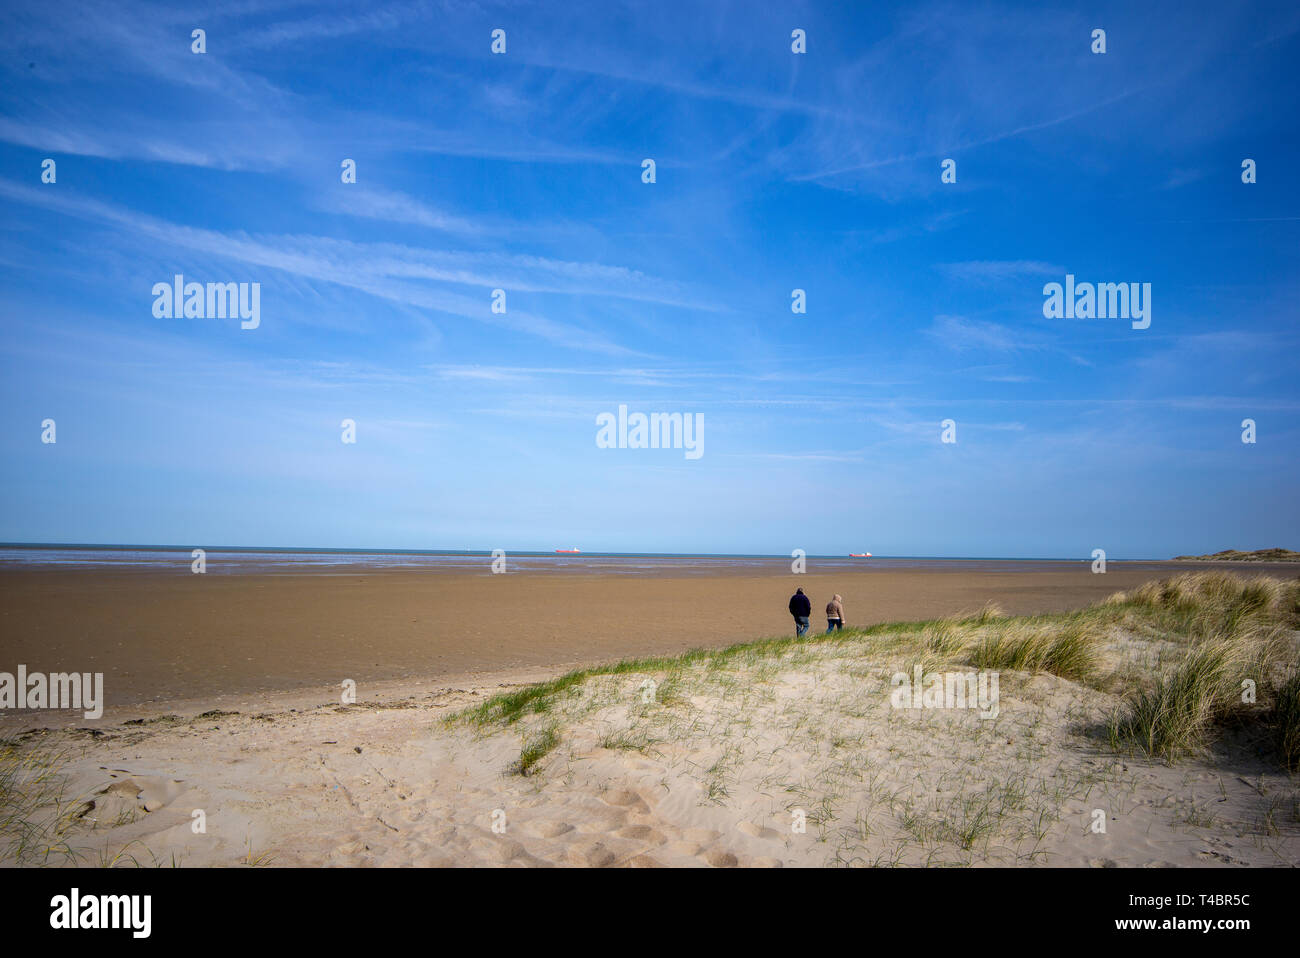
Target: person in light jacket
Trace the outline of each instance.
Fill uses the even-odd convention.
[[[844,612],[840,594],[836,594],[826,608],[826,612],[828,624],[827,633],[837,630],[842,629]]]

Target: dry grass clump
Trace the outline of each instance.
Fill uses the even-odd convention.
[[[1183,574],[1167,580],[1148,583],[1128,593],[1119,593],[1109,599],[1108,603],[1151,614],[1175,631],[1191,639],[1204,638],[1237,637],[1239,632],[1263,625],[1294,627],[1300,619],[1300,581],[1286,581],[1267,577],[1245,578],[1221,572]]]
[[[1221,726],[1234,719],[1272,716],[1278,728],[1279,751],[1284,764],[1293,767],[1289,751],[1297,740],[1284,730],[1295,727],[1295,679],[1279,682],[1279,665],[1294,644],[1290,631],[1296,624],[1300,583],[1263,577],[1248,579],[1221,572],[1185,574],[1114,596],[1106,603],[1155,620],[1155,625],[1188,645],[1179,661],[1163,671],[1151,686],[1136,693],[1114,716],[1107,730],[1116,749],[1130,747],[1171,760],[1202,750]],[[1271,694],[1278,700],[1271,713],[1255,705]]]
[[[980,668],[992,670],[1003,669],[1030,672],[1047,672],[1079,682],[1090,683],[1095,681],[1101,670],[1099,634],[1092,622],[1077,618],[1061,624],[1044,624],[1032,621],[1010,620],[999,626],[971,650],[970,663]]]
[[[966,631],[962,626],[966,624],[950,618],[940,620],[928,626],[921,634],[921,642],[923,650],[930,653],[936,658],[942,659],[958,656],[966,650],[970,640]]]
[[[1008,617],[1000,605],[990,601],[983,606],[979,612],[959,620],[961,624],[975,626],[983,626]]]
[[[71,857],[73,853],[65,839],[81,806],[65,796],[63,768],[67,760],[62,753],[37,746],[25,746],[13,740],[0,740],[0,863],[11,865],[45,864],[56,858]]]
[[[1282,763],[1289,773],[1300,771],[1300,663],[1291,676],[1279,689],[1272,717],[1275,731],[1274,735],[1275,745]]]

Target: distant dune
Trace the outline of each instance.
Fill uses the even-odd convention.
[[[1300,552],[1282,548],[1272,548],[1246,552],[1232,549],[1226,550],[1210,555],[1192,556],[1188,555],[1176,556],[1174,561],[1241,561],[1245,562],[1284,561],[1300,561]]]

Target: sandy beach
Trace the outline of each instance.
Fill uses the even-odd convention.
[[[1063,563],[969,566],[757,575],[722,563],[712,575],[508,575],[351,570],[344,574],[184,575],[137,571],[8,571],[0,579],[6,664],[34,671],[104,671],[107,705],[101,719],[58,710],[4,712],[0,772],[8,806],[45,825],[6,835],[0,859],[21,864],[239,866],[285,865],[776,866],[878,865],[1271,866],[1300,864],[1300,790],[1270,749],[1273,709],[1300,650],[1294,566],[1233,568],[1226,578],[1198,563],[1113,564],[1105,575]],[[1221,734],[1178,755],[1152,752],[1115,731],[1115,719],[1215,641],[1234,662],[1207,692],[1243,714]],[[898,675],[972,668],[998,676],[993,706],[923,708],[922,696],[896,701]],[[824,619],[807,640],[790,642],[785,600],[798,585],[819,604],[839,591],[854,630],[823,638]],[[1237,706],[1239,671],[1260,683],[1259,703]],[[12,834],[59,837],[15,843]]]
[[[843,595],[849,625],[928,619],[978,609],[991,600],[1013,615],[1052,612],[1080,607],[1119,590],[1187,570],[1187,563],[1111,563],[1106,574],[1092,574],[1088,563],[976,561],[822,574],[812,562],[806,574],[790,575],[788,561],[773,560],[760,573],[721,559],[685,575],[506,574],[442,572],[352,570],[341,574],[190,575],[185,561],[179,572],[92,570],[7,570],[0,573],[0,669],[12,671],[20,662],[33,672],[104,672],[107,721],[270,701],[281,693],[313,692],[315,701],[328,701],[345,678],[366,690],[498,684],[636,656],[670,654],[791,633],[786,601],[797,586],[813,597],[813,628],[825,629],[821,609],[834,592]],[[2,726],[80,724],[80,715],[46,711],[29,717],[13,710],[0,714]],[[1262,563],[1232,570],[1248,575],[1295,576],[1295,565]]]
[[[336,690],[229,694],[227,705],[196,698],[188,711],[132,718],[11,728],[2,763],[6,781],[24,780],[30,820],[49,822],[6,850],[25,864],[124,866],[881,866],[1292,866],[1300,864],[1300,790],[1271,749],[1272,708],[1298,655],[1295,580],[1198,578],[1131,591],[1076,613],[1018,618],[987,609],[976,615],[654,659],[558,680],[546,668],[453,687],[430,678],[359,683],[355,704],[340,701]],[[1168,738],[1149,753],[1116,722],[1142,694],[1156,694],[1180,665],[1212,645],[1232,652],[1215,695],[1236,717],[1206,742]],[[899,675],[976,666],[1000,676],[991,698],[928,703],[917,693],[898,698]],[[1260,702],[1238,706],[1238,668],[1260,680]],[[1018,598],[1031,606],[1059,600],[1064,584],[1054,584]],[[969,593],[936,585],[933,603],[968,605]],[[680,581],[660,581],[619,595],[680,590]],[[381,581],[398,592],[422,583],[393,577]],[[301,582],[285,581],[283,594],[304,597]]]

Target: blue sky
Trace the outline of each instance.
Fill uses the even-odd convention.
[[[250,1],[217,5],[7,5],[0,17],[0,363],[0,540],[282,546],[654,551],[1002,556],[1155,557],[1236,547],[1300,546],[1297,295],[1300,291],[1299,7],[1280,4],[495,4],[306,4]],[[1151,283],[1152,324],[1142,331],[1119,319],[1044,319],[1042,286],[1070,272],[1081,281]],[[703,413],[705,452],[596,448],[596,416],[623,404],[633,411]],[[152,286],[179,273],[196,282],[260,282],[262,321],[154,318]],[[942,419],[957,422],[957,443],[940,443]],[[506,54],[490,53],[492,29],[506,30]],[[57,421],[57,444],[40,442],[43,419]],[[940,183],[943,159],[957,161],[957,183]],[[807,290],[807,314],[791,313],[794,288]],[[807,31],[807,53],[791,53],[792,29]],[[357,183],[339,181],[344,158],[357,161]],[[506,290],[507,313],[491,313],[492,289]],[[205,29],[207,53],[191,53],[192,29]],[[1258,183],[1240,182],[1246,157],[1257,161]],[[1257,420],[1258,442],[1240,442],[1246,417]],[[45,157],[57,161],[57,182],[40,182]],[[1106,29],[1107,53],[1090,52],[1096,27]],[[642,183],[642,159],[657,161],[656,183]],[[357,443],[340,441],[345,418],[357,422]]]

